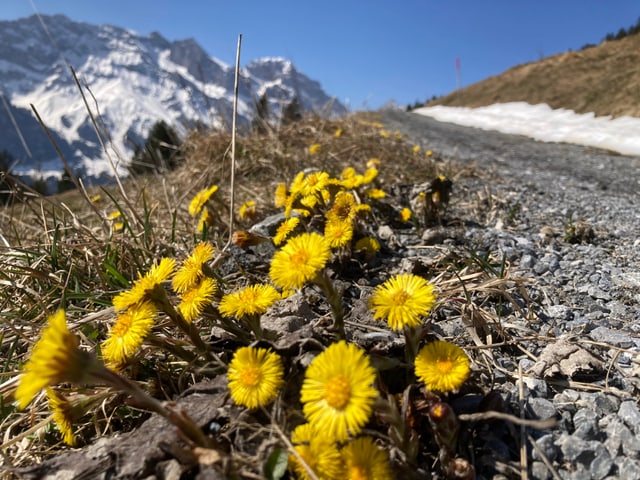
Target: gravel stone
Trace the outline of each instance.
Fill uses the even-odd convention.
[[[555,460],[558,454],[558,450],[556,446],[553,434],[549,433],[540,437],[536,441],[537,446],[548,460],[551,461]],[[539,460],[541,459],[536,449],[533,449],[532,454],[533,460]]]
[[[622,401],[618,410],[618,415],[625,423],[636,435],[640,436],[640,409],[635,401],[628,400],[629,401]]]
[[[575,413],[573,419],[575,430],[573,435],[582,439],[589,439],[598,433],[598,417],[594,409],[582,408]]]
[[[616,464],[618,468],[618,478],[626,480],[631,480],[640,478],[640,460],[634,459],[627,457],[616,457]]]
[[[606,327],[598,327],[589,333],[590,338],[595,341],[609,344],[618,347],[627,349],[632,347],[635,344],[628,334],[621,333]]]
[[[539,432],[536,441],[562,479],[613,478],[640,479],[640,411],[636,400],[640,391],[640,277],[640,217],[637,212],[638,175],[640,158],[617,155],[573,145],[536,142],[525,138],[438,122],[425,116],[396,111],[383,111],[383,122],[389,131],[399,130],[413,142],[437,153],[441,158],[468,164],[479,171],[478,176],[456,179],[447,216],[465,224],[464,232],[455,236],[443,233],[441,238],[456,238],[445,245],[455,246],[458,241],[477,250],[478,254],[510,261],[511,272],[531,279],[525,285],[529,299],[518,305],[529,313],[526,323],[513,311],[505,313],[508,335],[527,337],[518,343],[539,360],[533,365],[505,349],[491,349],[497,365],[523,366],[527,415],[537,418],[558,417],[560,422],[551,431]],[[518,370],[506,367],[504,372],[496,371],[494,387],[518,413],[517,378],[507,374]],[[456,209],[455,199],[478,199],[490,189],[485,211],[480,201],[472,219]],[[533,451],[530,478],[550,478],[550,474]],[[448,329],[440,322],[442,330],[462,339],[465,328]],[[503,460],[506,453],[502,448],[493,458]],[[574,226],[574,238],[569,238],[568,225]],[[517,465],[517,453],[511,452],[513,462]],[[494,471],[493,479],[503,475]],[[416,178],[415,183],[430,181]]]

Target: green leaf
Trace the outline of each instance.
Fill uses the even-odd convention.
[[[280,448],[276,448],[269,456],[264,464],[263,471],[264,475],[267,480],[279,480],[285,475],[288,463],[288,454],[286,449]]]

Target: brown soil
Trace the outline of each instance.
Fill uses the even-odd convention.
[[[515,66],[499,75],[491,77],[428,103],[427,106],[439,105],[477,107],[498,103],[525,101],[531,104],[545,103],[554,108],[566,108],[581,113],[594,112],[599,116],[607,115],[640,117],[640,35],[631,35],[620,40],[604,42],[598,46],[574,52],[568,52],[545,58],[540,61]]]

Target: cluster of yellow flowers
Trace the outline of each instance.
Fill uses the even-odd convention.
[[[289,185],[281,183],[275,193],[276,206],[284,209],[284,219],[271,240],[278,249],[271,259],[268,282],[250,285],[224,293],[209,266],[215,255],[213,244],[200,242],[179,267],[174,259],[163,258],[133,282],[131,288],[116,295],[112,300],[116,318],[99,350],[103,362],[80,348],[78,338],[67,329],[64,311],[54,314],[33,349],[15,393],[20,408],[25,408],[38,392],[46,388],[50,406],[66,443],[73,444],[73,408],[52,387],[64,382],[79,384],[95,382],[129,388],[129,384],[116,375],[136,358],[145,342],[155,346],[160,345],[158,318],[162,314],[192,340],[196,353],[186,352],[179,344],[168,350],[174,354],[189,353],[189,361],[212,354],[193,323],[205,313],[222,322],[231,319],[255,339],[262,340],[261,316],[282,298],[312,282],[324,292],[332,310],[336,340],[314,358],[307,367],[299,394],[302,416],[306,420],[291,432],[290,468],[300,478],[334,478],[383,479],[392,478],[390,457],[374,438],[363,433],[381,399],[378,389],[378,374],[365,350],[347,341],[342,316],[342,296],[334,287],[325,267],[337,256],[360,250],[372,256],[380,250],[380,242],[368,232],[366,219],[372,212],[372,206],[362,200],[376,201],[386,195],[376,182],[380,160],[371,158],[362,174],[349,166],[336,179],[324,171],[300,172]],[[444,393],[458,390],[470,374],[469,359],[461,348],[445,341],[434,341],[420,347],[420,330],[437,301],[435,286],[423,278],[412,274],[397,274],[375,288],[368,302],[373,318],[386,322],[391,330],[405,333],[410,363],[417,379],[430,391]],[[286,362],[270,348],[243,346],[236,350],[227,368],[228,389],[234,402],[249,409],[258,409],[276,401],[287,382]],[[213,217],[207,205],[218,186],[212,186],[197,193],[189,204],[189,215],[200,216],[199,230],[210,227]],[[253,220],[257,211],[257,204],[250,200],[239,209],[239,216],[245,220]],[[406,207],[400,210],[399,218],[408,222],[412,212]],[[315,156],[321,149],[313,144],[308,153]],[[180,300],[174,309],[174,297]]]

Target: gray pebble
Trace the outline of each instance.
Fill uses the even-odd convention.
[[[640,435],[640,410],[636,402],[632,400],[628,400],[621,403],[618,411],[618,415],[625,423],[636,435]]]

